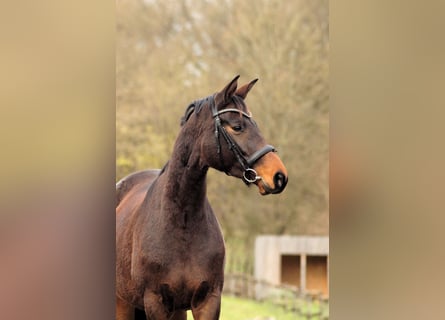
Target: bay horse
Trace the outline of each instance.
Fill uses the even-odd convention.
[[[209,167],[241,179],[248,185],[255,184],[262,195],[281,193],[287,184],[287,170],[271,145],[266,144],[244,101],[257,79],[237,89],[238,75],[219,92],[190,104],[181,120],[181,128],[170,159],[162,170],[147,170],[131,174],[118,182],[116,188],[116,319],[186,320],[186,311],[191,309],[194,320],[219,319],[224,273],[225,247],[220,227],[206,196],[206,177]]]

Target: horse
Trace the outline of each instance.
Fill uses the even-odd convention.
[[[206,175],[210,167],[240,179],[247,185],[257,185],[260,195],[275,194],[283,192],[288,180],[287,171],[273,146],[266,144],[244,100],[258,78],[238,88],[238,75],[220,91],[203,99],[197,100],[190,104],[181,120],[181,128],[170,159],[161,170],[146,170],[134,173],[120,180],[116,186],[116,319],[186,320],[186,311],[191,310],[194,320],[219,319],[224,276],[225,246],[220,226],[206,196]]]

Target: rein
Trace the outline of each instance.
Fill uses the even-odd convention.
[[[275,148],[271,145],[267,145],[253,153],[247,160],[243,155],[241,149],[232,137],[222,125],[221,122],[220,115],[227,112],[232,112],[241,113],[245,117],[252,121],[252,115],[238,109],[232,108],[228,108],[218,111],[215,104],[213,96],[211,100],[212,115],[215,120],[215,136],[217,144],[217,151],[220,157],[220,160],[224,168],[224,164],[221,151],[221,145],[219,137],[221,133],[228,145],[230,150],[232,151],[243,170],[243,178],[248,183],[253,183],[262,179],[252,167],[261,157],[270,152],[275,152]]]

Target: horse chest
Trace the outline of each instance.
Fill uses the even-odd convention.
[[[210,232],[201,228],[192,228],[192,224],[189,228],[167,228],[164,232],[158,233],[156,239],[151,239],[145,245],[145,261],[159,266],[158,268],[147,268],[149,273],[157,272],[180,278],[195,277],[200,274],[205,274],[218,267],[223,264],[225,250],[222,236],[220,232]]]
[[[182,266],[181,270],[205,268],[210,262],[214,260],[214,257],[224,255],[224,244],[222,236],[218,231],[213,234],[206,232],[202,232],[198,229],[182,229],[178,230],[170,230],[161,235],[147,246],[151,248],[147,250],[149,260],[158,261],[163,265],[168,266]]]
[[[187,242],[180,246],[168,249],[171,246],[173,246],[172,242],[168,241],[164,244],[165,251],[152,254],[141,260],[144,283],[144,290],[149,290],[157,294],[162,291],[178,308],[188,306],[194,293],[205,283],[210,288],[222,288],[223,279],[224,251],[224,245],[222,244],[212,249],[205,246],[205,243],[198,244],[194,242]]]

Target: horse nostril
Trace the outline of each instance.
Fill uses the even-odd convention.
[[[285,187],[287,183],[287,178],[283,173],[279,172],[277,173],[276,173],[274,177],[274,181],[276,193],[278,193],[282,191]]]

